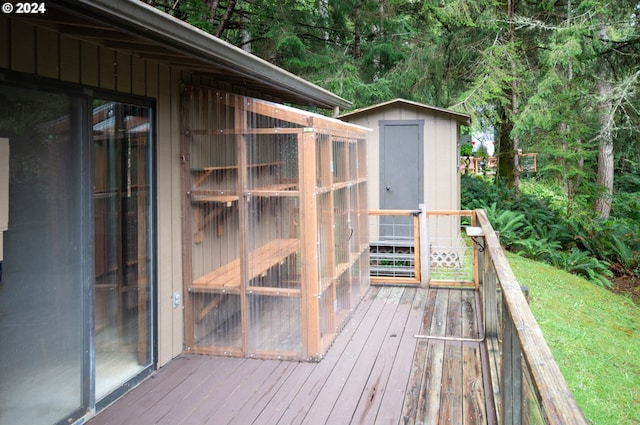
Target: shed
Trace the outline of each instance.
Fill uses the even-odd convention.
[[[389,101],[342,114],[339,119],[373,129],[367,136],[368,144],[368,163],[369,201],[370,209],[417,209],[421,203],[431,210],[460,210],[460,179],[458,169],[460,134],[460,126],[470,125],[470,116],[462,113],[401,99]]]
[[[185,352],[301,360],[320,360],[368,285],[366,206],[365,128],[287,105],[330,111],[350,104],[346,100],[136,0],[55,0],[10,6],[31,8],[28,14],[4,8],[0,20],[0,387],[0,423],[81,423],[174,358]]]
[[[368,146],[367,155],[369,209],[374,210],[437,210],[456,211],[460,209],[460,192],[459,153],[461,126],[470,125],[470,115],[402,99],[397,99],[356,110],[339,116],[342,120],[373,129],[367,136]],[[466,251],[460,235],[460,217],[430,216],[425,239],[421,243],[428,262],[423,260],[424,280],[429,280],[429,266],[456,266]],[[414,249],[413,221],[411,217],[392,217],[372,217],[369,231],[373,254],[382,251],[401,252]]]

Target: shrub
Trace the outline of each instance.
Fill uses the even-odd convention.
[[[595,258],[588,252],[573,248],[570,252],[558,251],[551,257],[551,263],[555,266],[568,272],[574,274],[581,276],[601,286],[610,288],[612,285],[608,278],[610,278],[614,276],[609,267],[609,262]]]
[[[602,286],[611,287],[609,278],[613,277],[612,268],[618,273],[640,275],[640,234],[637,230],[640,226],[640,198],[621,193],[614,198],[614,206],[618,205],[618,213],[623,212],[624,216],[605,221],[598,220],[582,198],[577,199],[584,204],[581,208],[570,210],[561,189],[556,185],[530,181],[523,184],[521,196],[517,198],[512,190],[501,184],[495,184],[486,178],[462,175],[462,204],[465,209],[485,209],[494,229],[500,232],[500,240],[505,248],[522,256],[547,262],[565,270],[584,277]],[[625,202],[623,207],[617,203]]]

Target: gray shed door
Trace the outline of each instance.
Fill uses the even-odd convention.
[[[380,195],[382,209],[417,209],[419,204],[423,202],[423,146],[424,120],[400,121],[380,121],[380,175],[381,181]]]

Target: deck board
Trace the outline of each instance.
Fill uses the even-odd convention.
[[[488,418],[486,403],[484,384],[492,381],[482,369],[482,343],[476,339],[483,333],[478,323],[477,298],[473,290],[451,289],[429,289],[410,287],[372,287],[358,306],[322,361],[315,363],[191,355],[179,357],[89,421],[89,425],[130,424],[188,424],[192,425],[245,424],[262,425],[283,424],[414,424],[418,423],[480,425],[495,423],[495,418]]]

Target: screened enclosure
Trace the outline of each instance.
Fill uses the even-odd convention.
[[[225,93],[208,88],[186,87],[183,98],[184,229],[185,267],[185,343],[187,352],[270,358],[317,360],[321,358],[368,286],[368,258],[365,129],[333,119],[270,102]]]

